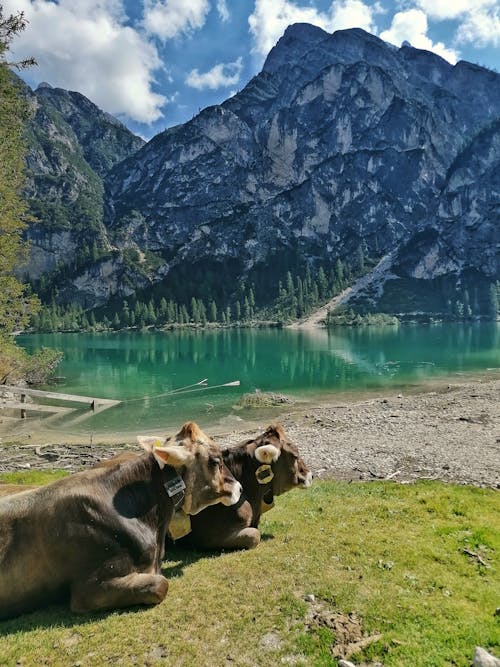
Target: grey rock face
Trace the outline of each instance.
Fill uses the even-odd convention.
[[[189,122],[162,133],[111,171],[106,180],[106,226],[115,233],[134,215],[140,214],[144,225],[130,234],[137,247],[164,251],[175,262],[189,256],[192,261],[202,261],[206,256],[240,257],[245,271],[275,253],[295,248],[307,262],[333,263],[338,256],[351,261],[360,246],[373,259],[400,249],[401,273],[412,279],[424,281],[446,273],[458,280],[464,271],[477,270],[492,280],[499,272],[493,243],[499,226],[493,213],[498,203],[495,164],[499,155],[497,141],[475,136],[500,114],[500,75],[463,62],[453,66],[436,55],[407,46],[397,49],[360,30],[339,31],[332,35],[312,26],[300,24],[289,27],[267,59],[263,69],[242,91],[220,106],[210,107]],[[436,233],[436,241],[422,249],[421,256],[404,257],[411,239],[429,229]],[[475,99],[468,93],[473,86]]]
[[[32,215],[39,221],[29,226],[27,237],[30,242],[30,259],[26,266],[20,267],[19,273],[36,282],[43,276],[49,281],[54,278],[61,300],[71,293],[74,300],[95,305],[102,302],[108,293],[99,282],[95,286],[95,300],[90,299],[91,288],[81,288],[82,279],[92,264],[92,248],[100,255],[112,249],[103,221],[103,177],[112,167],[142,146],[145,141],[135,136],[116,119],[102,111],[81,94],[52,87],[48,84],[41,84],[35,92],[19,81],[31,109],[31,120],[28,128],[27,181],[25,189]],[[64,290],[57,282],[62,266],[66,268],[64,274]],[[115,291],[112,277],[108,291]],[[107,276],[100,276],[100,280],[109,281]]]

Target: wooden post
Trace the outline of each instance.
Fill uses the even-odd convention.
[[[21,403],[25,403],[26,398],[26,394],[22,393],[21,392],[20,401]],[[26,417],[26,411],[25,409],[21,409],[21,419],[25,419]]]

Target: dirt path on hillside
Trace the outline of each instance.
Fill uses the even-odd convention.
[[[307,329],[321,326],[326,318],[329,310],[334,310],[360,291],[375,282],[382,286],[385,281],[384,279],[388,273],[392,264],[394,254],[390,253],[383,257],[375,267],[371,271],[360,278],[351,286],[345,289],[326,304],[304,319],[290,325],[289,328],[294,329]]]
[[[335,401],[287,412],[280,417],[290,438],[297,443],[304,458],[316,477],[358,480],[390,479],[405,482],[421,479],[432,479],[500,488],[500,378],[492,377],[438,385],[419,393],[402,395],[387,391],[367,400]],[[132,444],[100,445],[42,445],[0,444],[0,472],[60,468],[75,471],[127,449],[140,450]],[[231,445],[257,433],[258,427],[249,430],[237,430],[215,436],[218,443]]]

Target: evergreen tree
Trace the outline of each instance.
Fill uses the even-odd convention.
[[[216,322],[217,320],[217,308],[216,303],[213,299],[210,303],[209,310],[209,318],[211,322]]]
[[[207,313],[206,308],[202,300],[203,299],[198,299],[197,306],[198,304],[198,310],[200,323],[204,326],[206,325],[207,321]]]
[[[489,319],[496,320],[498,316],[499,306],[499,301],[498,288],[499,283],[490,283],[489,293],[487,313]]]
[[[158,316],[159,318],[163,323],[167,321],[168,317],[168,305],[166,300],[163,296],[160,301],[159,308]]]
[[[195,324],[199,323],[199,313],[198,304],[197,300],[193,297],[192,296],[191,303],[191,317],[193,321]]]
[[[237,300],[235,306],[235,313],[236,321],[241,321],[241,305],[240,300]]]
[[[26,146],[23,136],[24,126],[28,116],[28,106],[10,72],[7,52],[13,39],[26,27],[26,21],[22,13],[5,16],[0,5],[0,199],[0,337],[7,344],[11,332],[27,324],[32,313],[38,309],[38,300],[28,294],[28,286],[22,283],[15,275],[15,269],[26,260],[26,246],[22,240],[22,233],[26,226],[27,218],[27,206],[22,197],[22,189],[24,185],[24,157]],[[15,64],[19,69],[34,63],[31,60]]]
[[[339,257],[336,262],[335,267],[336,278],[340,288],[342,289],[344,284],[345,275],[344,266],[342,261]]]
[[[153,301],[150,300],[148,304],[146,318],[147,323],[151,325],[155,325],[157,320],[156,313]]]
[[[318,272],[317,281],[318,285],[319,297],[323,300],[327,298],[328,290],[328,282],[324,270],[321,265]]]

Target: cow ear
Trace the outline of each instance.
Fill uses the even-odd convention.
[[[138,441],[145,451],[151,453],[155,447],[163,446],[165,441],[157,436],[137,436]]]
[[[268,464],[276,461],[279,457],[282,451],[270,443],[256,448],[255,453],[255,457],[259,462]]]
[[[183,447],[175,445],[169,445],[162,447],[155,446],[152,452],[161,469],[166,465],[176,468],[189,467],[195,462],[195,455]]]

